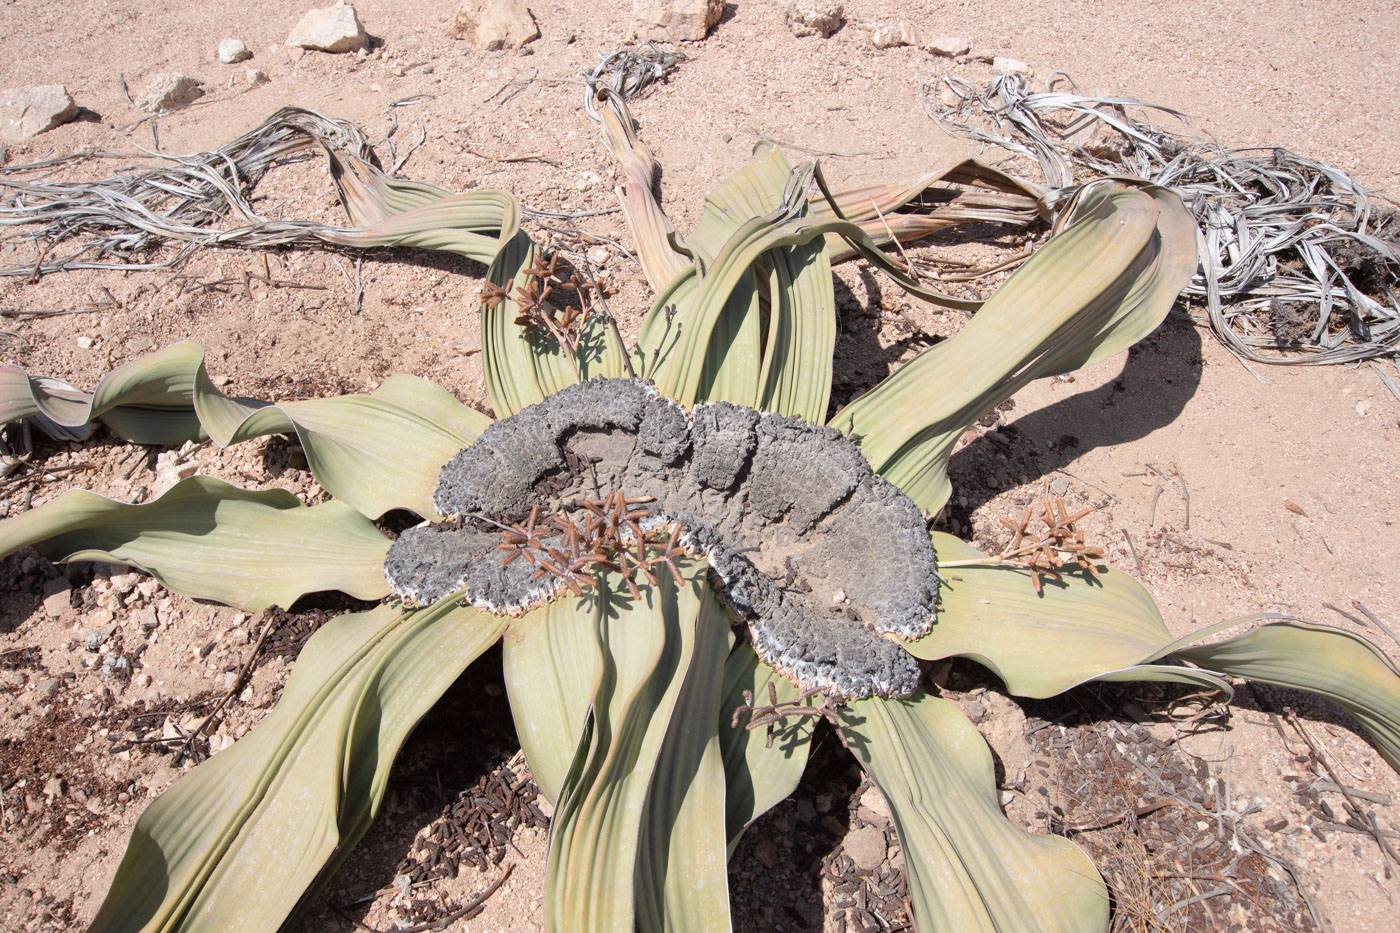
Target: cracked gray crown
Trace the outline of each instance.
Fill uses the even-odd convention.
[[[926,634],[934,622],[937,597],[936,557],[922,515],[910,499],[872,471],[854,444],[832,429],[723,402],[699,405],[692,416],[639,380],[613,379],[576,384],[493,425],[443,468],[434,504],[450,521],[410,528],[393,544],[384,568],[394,592],[411,603],[428,604],[463,590],[462,603],[497,613],[524,612],[559,594],[565,584],[556,576],[533,579],[535,566],[519,560],[503,565],[500,530],[479,518],[518,523],[537,505],[542,515],[571,512],[579,499],[596,499],[620,488],[630,497],[649,497],[647,526],[680,525],[682,548],[708,562],[719,592],[733,614],[747,625],[754,648],[763,660],[798,683],[843,698],[908,695],[918,686],[918,662],[890,637],[909,640]]]

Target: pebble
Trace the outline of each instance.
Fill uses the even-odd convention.
[[[0,139],[12,142],[22,141],[73,120],[78,115],[78,108],[63,85],[42,85],[22,88],[11,88],[0,90]]]
[[[1021,61],[1015,59],[998,56],[993,58],[992,67],[994,71],[1004,73],[1013,73],[1028,76],[1032,74],[1032,70],[1029,65]]]
[[[607,247],[599,245],[591,248],[587,250],[586,255],[590,263],[600,267],[606,266],[611,257],[611,254]]]
[[[113,635],[118,626],[113,622],[87,631],[84,638],[84,646],[88,651],[95,652]]]
[[[264,71],[258,68],[250,68],[245,71],[245,82],[251,87],[257,87],[269,83],[271,79]]]
[[[859,828],[847,834],[843,846],[844,853],[851,858],[857,869],[864,871],[874,871],[885,861],[887,848],[886,838],[882,829],[873,825]]]
[[[481,50],[523,49],[530,42],[539,38],[540,32],[531,13],[522,0],[469,0],[458,8],[447,29],[448,35],[455,39],[464,40]]]
[[[288,35],[285,44],[289,46],[333,53],[353,52],[367,47],[368,38],[352,5],[341,1],[330,7],[309,10]]]
[[[703,40],[710,28],[719,22],[724,10],[724,0],[633,0],[631,21],[632,31],[639,40],[684,41],[696,41]]]
[[[155,74],[135,98],[136,107],[146,113],[160,113],[178,109],[188,105],[205,94],[200,80],[194,77],[177,73],[169,72]]]
[[[82,349],[91,349],[94,345],[95,341],[91,336],[85,335],[79,335],[75,341],[77,346]]]
[[[962,37],[950,37],[946,36],[937,38],[925,45],[924,49],[935,55],[951,58],[955,58],[969,53],[971,49],[971,41]]]
[[[870,37],[871,44],[877,49],[886,49],[914,45],[918,44],[916,35],[912,27],[905,20],[892,23],[876,23],[871,26]]]
[[[1369,412],[1372,406],[1371,400],[1363,400],[1356,403],[1355,410],[1359,416],[1366,416]]]
[[[823,38],[828,37],[838,30],[844,22],[844,9],[842,4],[833,0],[798,0],[788,5],[785,11],[785,20],[792,34],[797,37],[805,37],[817,35]]]
[[[872,785],[860,796],[859,805],[873,812],[886,820],[891,820],[892,814],[887,800],[877,786]]]
[[[235,38],[227,38],[220,42],[218,48],[218,58],[221,63],[230,64],[243,62],[253,57],[246,45],[242,40]]]
[[[64,577],[49,582],[44,585],[42,604],[47,615],[51,618],[59,618],[71,611],[71,585]]]
[[[41,697],[51,698],[58,692],[62,685],[62,681],[60,678],[50,677],[39,681],[36,689]]]

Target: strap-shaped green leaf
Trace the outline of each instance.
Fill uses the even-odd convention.
[[[432,499],[441,466],[482,432],[490,420],[457,401],[447,391],[414,375],[394,375],[372,394],[279,403],[228,397],[215,388],[205,372],[203,348],[186,340],[122,366],[103,379],[88,401],[74,401],[47,391],[16,367],[0,369],[0,412],[11,419],[41,412],[64,424],[77,427],[99,417],[118,430],[142,416],[154,418],[153,427],[173,428],[173,436],[160,435],[160,431],[124,431],[129,438],[150,444],[189,437],[191,423],[222,446],[274,433],[295,433],[304,448],[311,471],[329,492],[372,518],[398,507],[435,517]]]
[[[799,700],[801,691],[789,680],[761,661],[747,642],[739,642],[732,651],[724,668],[723,695],[719,708],[719,733],[725,776],[726,794],[725,829],[731,854],[747,826],[795,791],[808,761],[813,720],[805,716],[791,717],[773,725],[771,746],[766,728],[748,729],[748,714],[734,715],[746,702],[746,690],[757,706],[767,706],[775,695],[779,704]]]
[[[576,933],[633,929],[636,867],[648,793],[673,711],[695,654],[697,616],[709,595],[703,583],[704,566],[689,561],[683,565],[687,580],[679,586],[663,573],[659,585],[642,589],[642,599],[633,603],[612,587],[618,581],[605,579],[595,594],[600,606],[593,625],[597,673],[588,722],[561,791],[551,827],[545,908],[547,930]]]
[[[930,660],[963,655],[994,670],[1014,695],[1040,698],[1058,694],[1078,684],[1153,659],[1172,639],[1151,595],[1134,578],[1113,569],[1102,569],[1097,579],[1082,571],[1066,572],[1060,582],[1042,577],[1040,593],[1033,588],[1028,570],[1011,565],[971,565],[941,569],[938,618],[928,635],[906,645],[911,654]],[[940,564],[981,559],[987,555],[951,535],[935,532],[931,536]]]
[[[850,747],[886,797],[904,853],[914,919],[920,933],[1026,933],[1088,933],[1108,929],[1108,893],[1092,862],[1072,843],[1062,837],[1029,835],[1011,823],[999,809],[992,757],[983,739],[953,703],[921,693],[907,700],[864,699],[841,707],[842,730]]]
[[[675,704],[648,791],[639,844],[636,882],[636,925],[638,929],[684,933],[730,930],[727,860],[725,771],[719,739],[723,675],[733,638],[729,613],[707,589],[695,618],[695,646],[685,680]]]
[[[1339,629],[1297,621],[1271,623],[1239,636],[1208,645],[1173,649],[1174,655],[1211,671],[1308,691],[1332,700],[1352,713],[1366,727],[1384,760],[1400,771],[1400,671],[1386,655],[1365,639]]]
[[[393,759],[416,722],[475,658],[499,637],[504,621],[444,602],[427,610],[405,612],[388,606],[339,618],[316,633],[303,650],[277,707],[247,736],[199,766],[150,805],[138,821],[111,888],[89,933],[149,933],[178,930],[184,933],[274,933],[304,900],[303,892],[319,887],[371,822],[379,806]]]
[[[483,361],[487,390],[494,410],[504,418],[576,381],[575,373],[556,338],[543,330],[530,330],[516,321],[524,309],[521,299],[539,279],[526,271],[536,266],[537,248],[524,232],[516,232],[503,246],[487,271],[487,282],[508,294],[498,302],[482,302]],[[624,350],[614,329],[598,314],[589,314],[582,322],[575,362],[579,378],[622,376]]]
[[[836,414],[830,424],[863,435],[862,451],[874,468],[931,513],[942,507],[948,495],[947,463],[954,443],[970,423],[1033,379],[1077,369],[1116,353],[1151,332],[1161,321],[1196,267],[1195,229],[1176,195],[1156,188],[1123,190],[1113,193],[1102,183],[1083,193],[1067,226],[1008,279],[958,334],[925,351],[874,389]]]
[[[339,501],[308,507],[283,490],[247,491],[213,478],[197,476],[182,481],[151,503],[130,506],[84,490],[71,490],[49,502],[0,523],[0,557],[28,545],[54,560],[107,560],[143,568],[172,591],[256,611],[274,605],[289,607],[301,594],[336,589],[362,599],[378,599],[389,592],[382,566],[390,543],[367,518]]]
[[[556,805],[580,738],[597,681],[600,657],[595,648],[599,602],[591,592],[582,597],[564,596],[511,622],[503,643],[504,675],[517,734],[534,778],[545,798]]]
[[[198,343],[180,342],[116,368],[101,380],[92,394],[47,388],[16,365],[0,365],[0,425],[41,413],[62,425],[77,427],[99,419],[128,441],[151,444],[178,444],[201,436],[200,426],[192,408],[192,374],[204,357]]]

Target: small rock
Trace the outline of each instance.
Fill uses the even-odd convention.
[[[847,834],[842,849],[852,860],[858,870],[870,872],[877,869],[885,861],[887,848],[886,838],[882,829],[873,825],[859,828]]]
[[[153,680],[152,676],[148,673],[144,672],[134,678],[133,683],[140,688],[149,688]]]
[[[891,820],[892,814],[888,802],[879,788],[872,785],[862,795],[859,801],[860,806],[868,809],[886,820]]]
[[[844,9],[841,3],[830,0],[797,0],[788,5],[785,11],[785,19],[793,35],[799,37],[818,35],[824,38],[828,37],[840,28],[844,22]]]
[[[711,27],[717,24],[723,13],[724,0],[633,0],[632,29],[637,38],[644,41],[696,41],[703,40]]]
[[[61,776],[56,775],[49,778],[45,784],[43,790],[44,795],[51,801],[64,795],[66,791],[66,783]]]
[[[39,681],[36,689],[41,697],[51,698],[58,692],[62,685],[62,680],[59,678],[51,677]]]
[[[94,345],[94,338],[87,335],[79,335],[75,340],[77,346],[82,349],[91,349]]]
[[[227,387],[231,382],[231,377],[226,374],[220,374],[212,379],[213,384],[218,387]]]
[[[582,191],[597,185],[601,182],[601,177],[596,173],[592,171],[585,171],[580,173],[575,182],[575,189]]]
[[[271,79],[263,70],[256,68],[250,68],[245,71],[245,82],[251,87],[257,87],[269,83]]]
[[[781,861],[776,844],[771,837],[765,836],[758,840],[754,847],[754,855],[757,861],[766,869],[773,870],[777,868]]]
[[[139,628],[144,632],[148,633],[155,630],[159,624],[155,609],[148,607],[139,612],[136,617]]]
[[[1355,406],[1355,410],[1358,415],[1364,417],[1369,413],[1372,405],[1371,401],[1367,400],[1361,400]]]
[[[333,53],[352,52],[366,47],[368,38],[356,14],[354,7],[343,0],[339,0],[334,6],[309,10],[288,35],[285,44],[289,46]]]
[[[1012,73],[1027,76],[1032,75],[1032,70],[1029,65],[1021,61],[1007,57],[995,56],[992,62],[993,71],[1004,73]]]
[[[531,13],[522,0],[469,0],[459,7],[448,27],[448,35],[455,39],[466,40],[476,47],[485,50],[520,49],[541,35]]]
[[[591,248],[587,250],[586,255],[591,264],[601,267],[606,266],[611,257],[611,254],[607,247],[599,245]]]
[[[952,58],[968,54],[972,48],[970,40],[960,37],[938,37],[925,45],[924,49],[935,55]]]
[[[115,678],[119,680],[125,680],[129,678],[131,669],[129,659],[123,654],[108,654],[103,657],[101,673],[104,677]]]
[[[7,141],[18,142],[47,131],[72,120],[77,116],[78,108],[63,85],[44,85],[24,88],[0,89],[0,137]]]
[[[156,74],[134,99],[138,109],[148,113],[160,113],[181,108],[204,96],[204,91],[198,78],[171,72]]]
[[[917,37],[912,27],[905,20],[893,23],[876,23],[871,26],[870,39],[872,45],[877,49],[884,49],[917,45]]]
[[[44,585],[42,603],[47,616],[54,619],[58,619],[72,611],[71,598],[71,584],[64,577],[49,582]]]
[[[844,103],[837,99],[830,98],[822,100],[821,104],[826,111],[839,111],[844,109]]]
[[[242,40],[234,38],[228,38],[221,41],[218,47],[218,58],[221,63],[230,64],[239,63],[252,58],[252,54]]]
[[[84,640],[84,646],[86,650],[95,652],[113,635],[118,626],[113,622],[89,630],[86,634]]]

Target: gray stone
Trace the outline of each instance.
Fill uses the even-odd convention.
[[[723,13],[724,0],[634,0],[631,23],[633,32],[638,39],[645,41],[696,41],[703,40],[711,27],[718,23]]]
[[[869,872],[876,871],[885,860],[887,851],[887,843],[884,831],[875,825],[861,827],[847,834],[843,844],[843,852],[850,857],[858,870]]]
[[[84,639],[84,646],[86,650],[96,652],[114,634],[118,627],[117,623],[113,622],[88,630]]]
[[[186,106],[204,95],[201,81],[194,77],[176,73],[159,73],[152,77],[134,99],[138,109],[148,113],[159,113],[174,110]]]
[[[880,23],[872,24],[870,31],[870,42],[877,49],[884,49],[907,46],[913,46],[918,44],[917,36],[913,28],[905,20],[892,23]]]
[[[806,37],[816,35],[824,38],[828,37],[841,27],[844,22],[844,9],[841,3],[830,0],[797,0],[786,7],[785,19],[793,35],[799,37]]]
[[[245,71],[245,81],[248,86],[253,87],[257,87],[269,83],[271,79],[262,69],[256,68],[250,68]],[[227,377],[222,377],[226,380],[225,384],[227,384]]]
[[[541,36],[539,30],[531,13],[522,0],[469,0],[459,7],[448,27],[448,33],[452,38],[466,41],[483,50],[519,49]]]
[[[334,6],[309,10],[287,36],[285,45],[317,51],[336,53],[352,52],[366,47],[368,39],[352,5],[339,0]]]
[[[10,142],[20,142],[70,121],[76,117],[78,109],[71,97],[62,85],[45,85],[25,88],[0,89],[0,138]]]
[[[968,54],[971,49],[971,41],[965,38],[944,36],[935,39],[924,46],[925,50],[933,54],[945,57],[954,58]]]
[[[37,689],[40,696],[46,698],[53,698],[61,688],[63,681],[59,678],[53,677],[49,677],[38,682]]]
[[[229,38],[221,41],[218,47],[218,58],[221,63],[230,64],[239,63],[252,58],[252,54],[242,40],[234,38]]]

